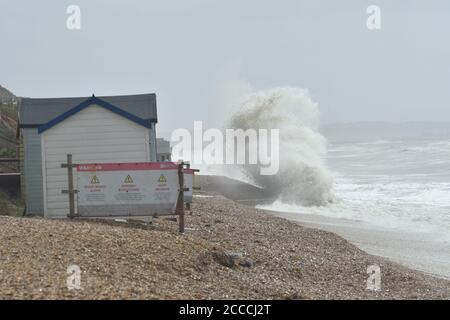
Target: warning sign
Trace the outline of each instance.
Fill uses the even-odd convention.
[[[159,183],[166,183],[167,181],[166,176],[165,178],[164,174],[161,174],[158,180]]]
[[[91,217],[124,216],[148,216],[156,214],[173,214],[175,209],[179,191],[178,164],[170,162],[163,162],[159,163],[126,163],[104,164],[85,164],[77,166],[78,189],[77,200],[77,213],[81,216]]]
[[[128,174],[124,181],[125,184],[132,184],[133,182],[133,180],[131,176],[129,175]]]
[[[90,183],[93,184],[99,184],[100,182],[100,181],[96,175],[92,176]]]

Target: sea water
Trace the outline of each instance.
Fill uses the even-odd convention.
[[[334,202],[321,206],[306,206],[278,201],[260,208],[285,212],[311,214],[360,221],[379,227],[408,231],[432,234],[435,241],[450,243],[450,140],[418,140],[416,141],[381,141],[329,143],[326,162],[329,169],[333,172],[334,178],[333,188],[334,194]]]

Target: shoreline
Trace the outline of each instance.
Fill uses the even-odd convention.
[[[345,219],[299,213],[293,213],[271,210],[267,210],[267,212],[276,216],[287,219],[306,227],[315,228],[326,231],[332,232],[346,239],[369,254],[386,258],[412,269],[449,281],[450,279],[450,255],[446,256],[441,255],[444,251],[450,252],[449,246],[442,242],[435,241],[433,236],[428,233],[414,232],[410,232],[403,230],[384,228],[363,222]]]
[[[323,299],[421,299],[430,299],[436,292],[444,292],[443,299],[450,299],[450,280],[438,276],[410,268],[383,256],[368,253],[337,233],[332,231],[325,230],[317,225],[313,226],[304,222],[288,219],[283,213],[253,208],[236,202],[221,195],[214,194],[216,201],[220,203],[224,202],[232,203],[234,208],[252,215],[256,214],[254,218],[265,216],[264,221],[260,221],[261,224],[266,223],[276,225],[280,224],[285,226],[281,229],[290,233],[285,239],[276,239],[282,242],[282,247],[288,246],[294,242],[297,247],[303,243],[302,234],[306,233],[310,247],[306,256],[313,260],[324,260],[333,265],[331,274],[325,276],[329,283],[326,285],[322,280],[311,284],[311,288],[323,287],[320,291],[331,291],[348,286],[360,292],[360,296],[356,297],[351,293],[343,298],[340,294],[313,297]],[[385,288],[378,292],[366,290],[367,266],[374,264],[380,266],[382,271],[382,284]],[[432,287],[426,289],[431,296],[419,298],[422,285],[418,283],[423,281]],[[314,272],[320,273],[328,269],[329,265],[314,265]],[[342,281],[346,284],[338,283],[346,277],[360,277],[361,281],[355,282],[355,278],[349,281]],[[266,249],[278,252],[279,247],[273,243],[273,247],[267,246]],[[406,295],[400,294],[402,286],[407,286],[409,291]],[[276,241],[272,234],[266,234],[269,239]],[[276,232],[277,236],[284,237],[281,233]],[[213,195],[207,192],[203,194],[207,196]],[[386,275],[390,279],[383,279]],[[339,260],[342,265],[339,267]],[[329,258],[333,256],[335,260]],[[417,281],[417,285],[412,284]],[[364,261],[363,266],[360,264]],[[333,267],[337,267],[338,271]]]
[[[410,268],[450,281],[450,243],[436,240],[434,235],[430,233],[409,231],[391,228],[385,228],[362,221],[296,212],[286,212],[264,207],[265,204],[270,204],[270,200],[265,191],[240,181],[220,176],[208,175],[195,177],[200,185],[210,192],[222,195],[229,199],[259,210],[263,210],[275,216],[287,219],[303,226],[322,230],[334,233],[346,239],[366,252],[370,254],[386,258]],[[263,205],[260,209],[258,205]]]
[[[450,299],[450,282],[405,267],[381,257],[370,255],[335,233],[302,226],[297,223],[239,203],[208,191],[206,186],[195,196],[191,211],[186,214],[186,231],[184,235],[178,235],[178,222],[162,217],[153,219],[152,225],[131,221],[126,222],[75,220],[52,220],[37,218],[0,217],[0,299],[245,299]],[[81,290],[67,290],[67,267],[74,264],[81,268]],[[367,290],[368,266],[377,265],[381,268],[381,291]]]

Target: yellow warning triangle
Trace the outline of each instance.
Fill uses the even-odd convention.
[[[133,183],[133,180],[131,176],[129,175],[128,174],[124,181],[124,183]]]
[[[166,177],[162,174],[161,174],[158,180],[159,183],[166,183],[167,181]]]
[[[93,184],[99,184],[100,182],[97,176],[95,174],[91,179],[90,183]]]

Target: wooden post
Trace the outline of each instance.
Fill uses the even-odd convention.
[[[180,162],[178,166],[179,189],[179,191],[176,210],[178,215],[179,215],[179,230],[180,234],[184,234],[185,228],[184,213],[184,171],[183,173],[184,163]]]
[[[193,193],[194,190],[199,190],[202,188],[194,186],[195,182],[195,173],[199,172],[201,170],[197,169],[193,169],[194,174],[193,178],[192,187],[192,196],[194,196]],[[191,204],[189,203],[186,204],[189,205],[187,208],[190,212],[190,216],[191,215],[193,214],[191,210]]]
[[[186,203],[186,210],[190,211],[191,209],[191,205],[190,203]],[[186,163],[186,168],[189,169],[190,169],[190,163]],[[189,213],[192,214],[192,212]]]
[[[77,194],[77,190],[74,190],[73,177],[73,168],[77,165],[72,163],[72,155],[68,153],[67,158],[67,163],[60,166],[63,168],[67,168],[68,170],[68,190],[64,190],[61,192],[65,194],[68,193],[69,197],[69,213],[68,217],[72,219],[75,218],[75,198],[74,196],[76,192]]]

